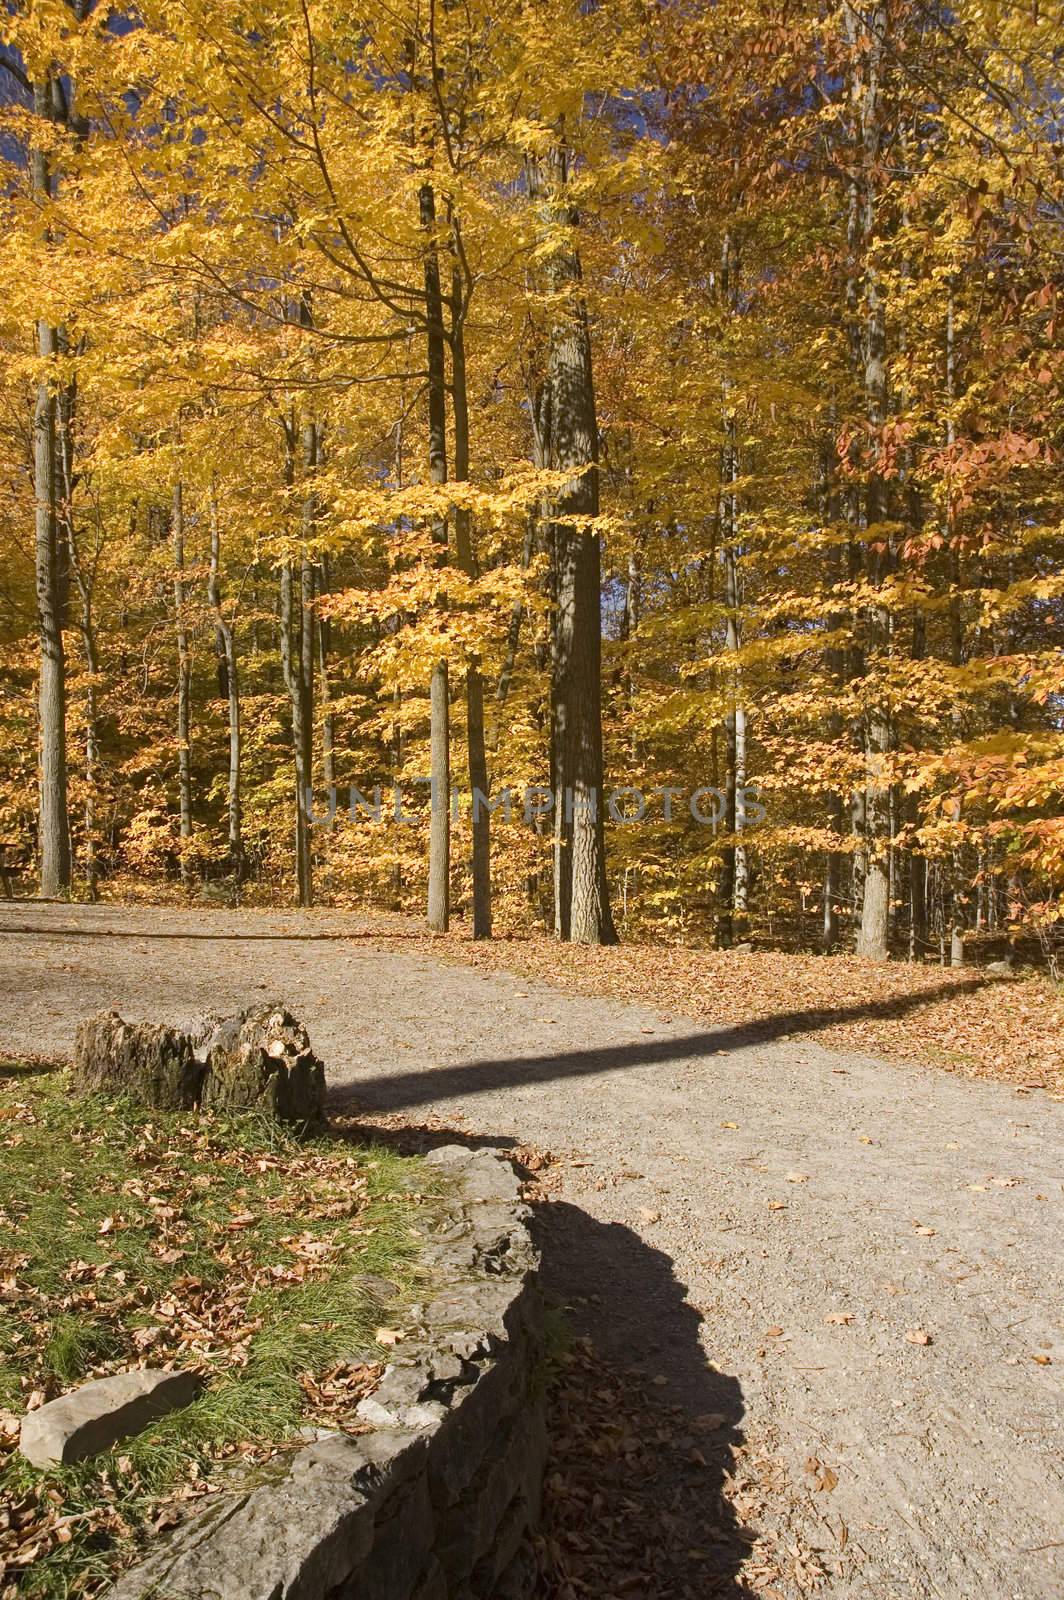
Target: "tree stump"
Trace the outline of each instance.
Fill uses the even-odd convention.
[[[229,1111],[260,1110],[284,1122],[302,1125],[319,1123],[323,1118],[325,1080],[323,1063],[313,1053],[306,1030],[279,1002],[254,1007],[217,1024],[200,1052],[205,1053],[207,1070],[202,1097],[204,1108]]]
[[[148,1108],[179,1111],[193,1109],[199,1102],[205,1067],[195,1059],[191,1038],[180,1030],[155,1024],[126,1022],[115,1012],[102,1012],[79,1023],[75,1037],[73,1074],[76,1087],[83,1092],[125,1093]]]

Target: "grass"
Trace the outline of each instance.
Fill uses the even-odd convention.
[[[262,1467],[311,1423],[343,1428],[356,1400],[373,1386],[386,1353],[380,1323],[397,1321],[418,1280],[416,1222],[433,1198],[426,1168],[383,1148],[354,1146],[338,1138],[298,1139],[259,1119],[166,1115],[98,1098],[74,1099],[62,1074],[0,1063],[0,1600],[18,1595],[47,1600],[98,1594],[155,1528],[179,1519],[185,1503],[211,1491],[235,1467]],[[192,1367],[205,1377],[201,1398],[109,1452],[73,1466],[37,1471],[15,1449],[21,1412],[86,1380],[134,1365]],[[396,1285],[397,1299],[381,1306],[380,1280]]]

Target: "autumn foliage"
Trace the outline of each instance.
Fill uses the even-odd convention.
[[[132,5],[124,10],[32,0],[2,18],[2,353],[0,831],[35,864],[42,851],[37,678],[51,646],[42,613],[41,429],[51,427],[52,598],[60,611],[72,893],[174,891],[418,907],[426,894],[429,843],[430,685],[444,685],[451,784],[462,792],[448,877],[459,908],[471,897],[468,793],[482,770],[492,791],[559,783],[559,668],[568,548],[600,560],[601,723],[608,784],[683,791],[670,819],[657,799],[638,828],[606,823],[607,884],[618,929],[955,958],[974,934],[1023,935],[1054,957],[1064,916],[1060,243],[1060,20],[1051,7],[885,4],[578,5],[574,0],[339,8],[313,0]],[[491,815],[490,876],[496,928],[552,920],[552,825],[532,826]],[[563,449],[559,381],[586,329],[594,431],[583,461]],[[347,815],[348,787],[402,788],[407,826]],[[307,786],[341,795],[331,828],[298,815]],[[704,785],[726,797],[718,827],[699,825],[686,798]],[[742,786],[757,786],[767,820],[744,829]]]

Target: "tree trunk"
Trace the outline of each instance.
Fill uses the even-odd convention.
[[[49,898],[66,894],[71,884],[71,856],[67,793],[66,719],[66,682],[56,500],[56,450],[57,388],[54,370],[58,347],[58,331],[42,318],[37,324],[37,347],[42,366],[37,388],[34,424],[35,576],[40,652],[39,705],[40,752],[39,787],[40,893]],[[58,120],[58,89],[48,76],[34,90],[35,115],[48,121]],[[33,191],[44,200],[52,195],[52,184],[46,151],[35,149],[32,156]]]
[[[295,788],[295,833],[294,837],[297,903],[305,908],[312,904],[312,881],[307,793],[312,777],[307,763],[309,710],[304,678],[304,641],[303,568],[305,563],[301,561],[298,575],[290,556],[282,564],[280,575],[280,639],[282,670],[290,704]],[[294,417],[286,426],[285,481],[290,486],[295,480],[295,454],[298,432]]]
[[[233,630],[223,612],[220,587],[220,534],[216,502],[212,493],[210,505],[210,562],[208,582],[208,598],[214,614],[222,693],[226,694],[228,710],[229,761],[228,776],[228,849],[229,861],[237,886],[243,881],[245,866],[242,835],[241,766],[241,725],[238,668]]]
[[[859,16],[848,0],[844,15],[854,56],[851,93],[861,145],[859,232],[863,258],[864,317],[864,362],[863,379],[866,417],[872,437],[872,461],[866,489],[866,527],[873,533],[869,546],[869,575],[874,584],[882,584],[889,569],[888,536],[876,529],[885,516],[886,487],[880,474],[878,434],[886,414],[886,338],[882,287],[870,252],[876,224],[876,171],[880,160],[883,129],[880,77],[884,38],[888,24],[886,5],[876,3],[869,16]],[[866,799],[865,814],[866,867],[857,953],[870,959],[885,960],[889,952],[891,801],[888,767],[892,733],[889,714],[883,702],[873,706],[865,718]],[[874,669],[882,672],[890,641],[890,618],[884,607],[874,604],[871,609],[870,632]]]
[[[446,932],[450,922],[450,762],[448,665],[443,659],[434,666],[430,684],[430,825],[427,921],[431,930]],[[434,192],[431,183],[423,183],[419,192],[420,221],[426,237],[424,273],[426,301],[426,329],[428,384],[428,449],[430,482],[439,485],[447,483],[446,402],[446,380],[443,311],[438,250],[435,235],[436,217]],[[433,539],[438,548],[438,565],[447,564],[447,526],[445,517],[436,516],[433,522]]]
[[[958,670],[964,661],[964,634],[960,595],[962,582],[961,561],[955,508],[951,492],[946,509],[946,539],[948,555],[948,568],[951,665]],[[964,966],[967,913],[962,851],[958,845],[952,852],[950,880],[950,964],[954,967]],[[954,303],[954,288],[951,280],[947,296],[946,359],[947,396],[950,408],[947,416],[946,437],[947,446],[951,451],[957,438],[952,408],[956,393],[956,349]],[[959,711],[953,717],[955,735],[959,741],[964,732]],[[960,806],[958,801],[958,822],[960,818]]]
[[[746,714],[741,702],[741,673],[736,661],[741,644],[740,613],[740,579],[738,563],[738,505],[735,487],[738,474],[737,445],[734,419],[725,415],[725,441],[722,462],[721,529],[723,549],[726,625],[726,648],[732,664],[728,674],[728,708],[725,719],[727,757],[725,823],[729,839],[724,851],[718,941],[726,947],[746,931],[748,871],[745,847],[739,842],[743,824],[743,794],[746,776]],[[727,386],[724,398],[727,409]]]
[[[825,854],[822,894],[821,946],[826,953],[832,951],[837,947],[839,939],[839,925],[838,908],[841,891],[841,875],[842,857],[838,851],[830,851]],[[842,797],[832,793],[828,798],[829,823],[836,833],[841,832],[843,813]]]
[[[187,888],[191,880],[191,864],[187,847],[193,831],[191,781],[190,736],[191,663],[186,614],[183,487],[178,480],[174,485],[172,495],[171,526],[174,560],[174,603],[178,658],[177,719],[178,772],[181,849],[180,870],[182,884]]]
[[[573,244],[556,249],[548,276],[555,299],[548,365],[551,469],[568,473],[568,481],[553,495],[551,533],[555,581],[552,705],[555,813],[555,927],[560,938],[580,943],[605,944],[617,942],[606,882],[601,701],[601,591],[599,534],[587,524],[599,513],[598,439],[589,326],[580,284],[582,267]],[[578,218],[564,198],[568,174],[566,153],[556,148],[550,161],[554,210],[574,229]]]
[[[468,771],[472,811],[472,931],[474,939],[490,938],[492,929],[490,818],[487,802],[489,784],[485,738],[483,681],[477,660],[471,660],[467,669],[466,682]],[[469,421],[464,339],[464,319],[468,302],[459,268],[455,266],[452,284],[452,403],[454,422],[454,480],[467,482],[469,474]],[[464,507],[455,508],[455,538],[457,563],[468,576],[476,576],[477,564],[472,542],[471,513]]]
[[[839,942],[839,907],[842,890],[843,856],[839,850],[830,850],[825,854],[822,887],[821,948],[826,952],[835,951]],[[839,520],[841,510],[833,462],[834,452],[830,442],[823,450],[820,472],[821,488],[821,518],[824,525],[834,527]],[[832,687],[841,691],[846,676],[847,654],[845,649],[834,644],[827,650],[826,661],[827,674]],[[842,793],[836,788],[827,792],[826,801],[829,828],[836,835],[841,836],[844,828],[844,805]],[[840,545],[828,557],[828,576],[833,585],[841,581],[843,574],[843,552]],[[843,732],[843,720],[833,708],[826,718],[828,736],[837,744]],[[828,609],[827,625],[832,635],[845,626],[845,614]],[[832,436],[837,425],[833,401],[831,415]]]
[[[318,652],[318,674],[322,712],[322,776],[327,792],[336,785],[335,744],[335,720],[331,702],[330,665],[331,639],[331,623],[327,617],[319,616],[317,620]],[[319,592],[327,593],[329,584],[329,566],[327,554],[322,553],[319,575]]]

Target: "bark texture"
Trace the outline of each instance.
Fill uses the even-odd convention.
[[[198,1105],[206,1067],[196,1059],[191,1039],[180,1030],[155,1024],[126,1022],[115,1012],[102,1012],[81,1022],[76,1030],[73,1064],[74,1085],[80,1092],[125,1093],[142,1105],[155,1109],[182,1111]]]
[[[447,931],[450,912],[450,779],[449,682],[447,661],[441,658],[433,669],[430,685],[430,754],[431,802],[427,920],[433,931]],[[441,485],[447,483],[446,376],[443,306],[438,249],[435,234],[436,222],[435,195],[431,184],[426,182],[419,190],[419,219],[426,236],[424,273],[428,388],[428,458],[430,483]],[[433,522],[433,536],[439,565],[446,565],[448,540],[446,518],[438,515]]]
[[[560,938],[590,945],[617,942],[606,882],[601,701],[601,585],[599,536],[591,522],[599,513],[598,440],[590,335],[578,250],[571,241],[554,252],[549,270],[550,286],[557,299],[551,328],[547,384],[549,391],[549,466],[569,476],[552,500],[550,534],[553,557],[552,713],[555,813],[555,930]],[[578,218],[566,201],[567,157],[556,149],[551,162],[549,190],[552,210],[573,230]]]
[[[42,318],[37,324],[37,348],[42,368],[37,388],[34,421],[35,579],[40,651],[39,702],[39,810],[40,886],[42,895],[49,898],[67,893],[71,882],[71,852],[67,796],[66,713],[66,677],[63,632],[63,606],[58,543],[57,490],[57,382],[54,369],[59,346],[58,331]],[[60,121],[64,102],[59,84],[47,76],[34,89],[34,113],[45,121]],[[46,152],[36,149],[32,156],[33,191],[42,205],[52,196],[53,184]]]

